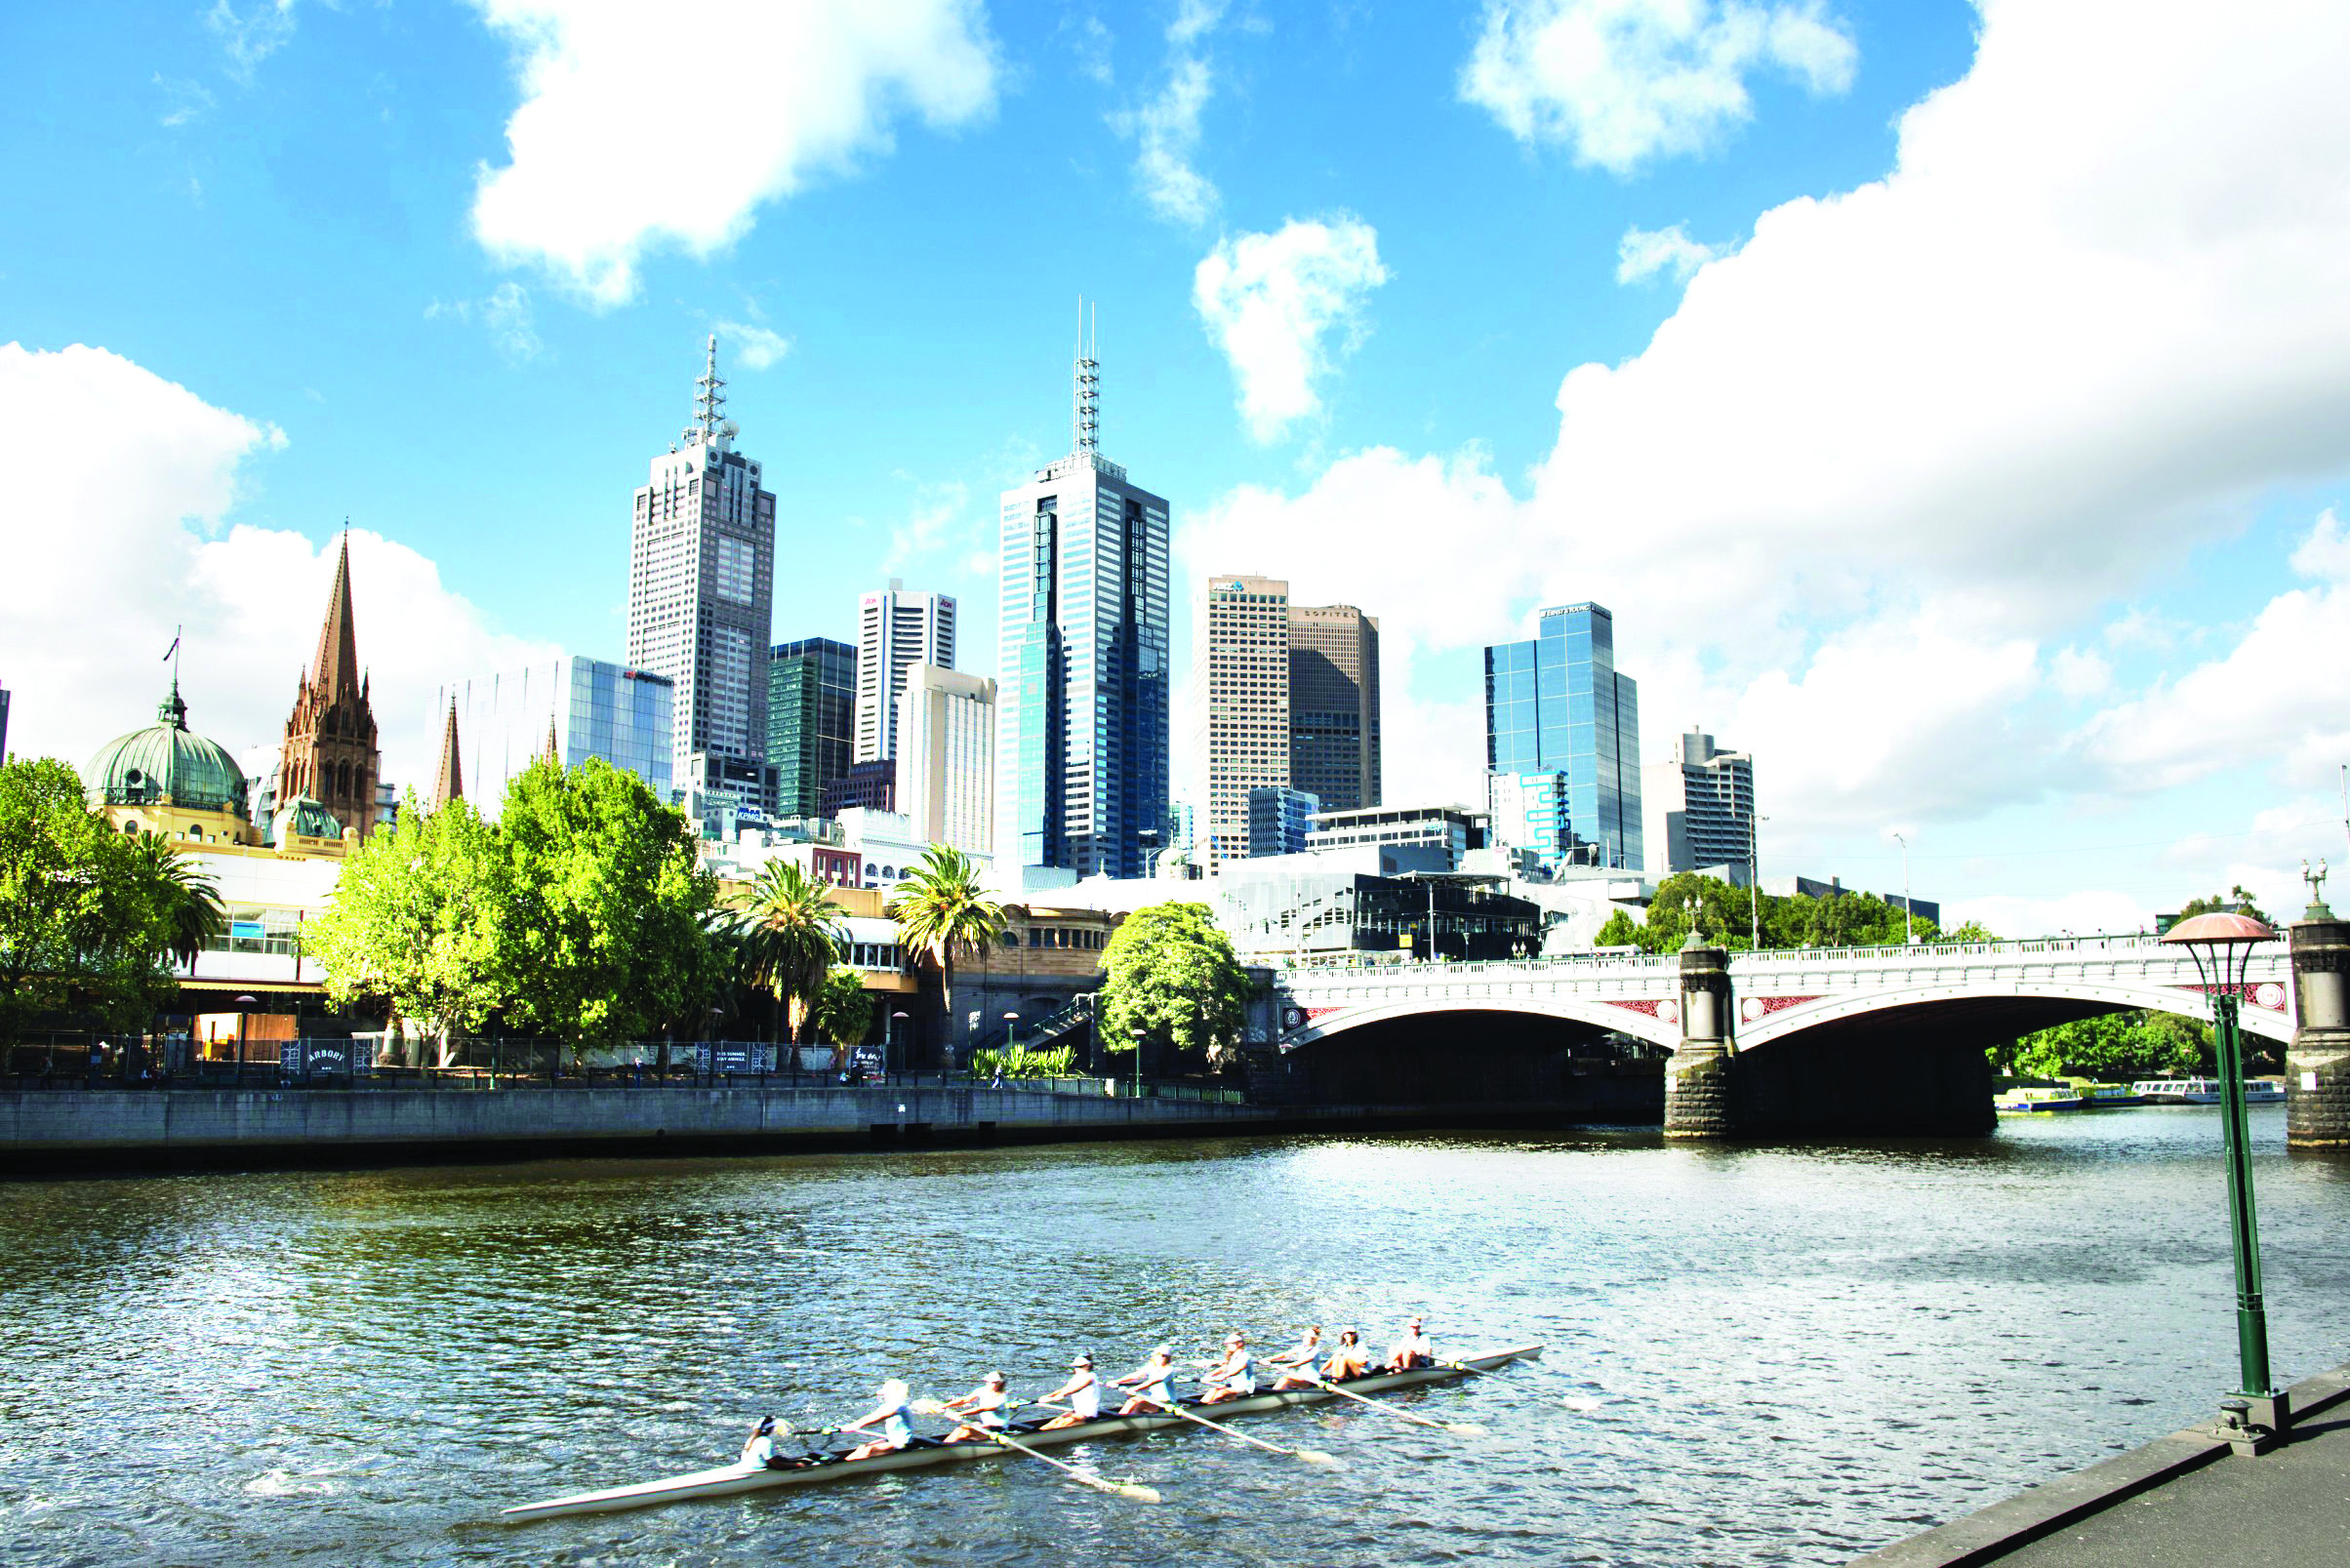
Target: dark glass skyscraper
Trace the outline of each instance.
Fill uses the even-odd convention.
[[[846,778],[851,763],[858,655],[853,646],[831,639],[811,638],[773,645],[768,664],[767,759],[779,772],[778,811],[781,816],[814,817],[822,813],[826,786]]]
[[[1540,613],[1537,636],[1529,641],[1488,646],[1485,652],[1487,770],[1503,775],[1564,774],[1569,857],[1590,864],[1638,869],[1643,865],[1637,686],[1615,670],[1611,614],[1601,606],[1586,603],[1547,609]],[[1504,843],[1520,843],[1519,824],[1494,822],[1493,832]]]

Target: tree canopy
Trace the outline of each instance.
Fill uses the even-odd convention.
[[[1994,1065],[2018,1077],[2077,1077],[2121,1081],[2171,1075],[2192,1075],[2208,1069],[2211,1059],[2211,1030],[2208,1025],[2175,1014],[2130,1010],[2076,1021],[2041,1030],[1988,1052]]]
[[[2253,898],[2242,884],[2235,884],[2227,898],[2211,895],[2189,900],[2178,911],[2177,918],[2182,920],[2206,913],[2220,912],[2244,914],[2267,924],[2275,924],[2258,906]]]
[[[1638,946],[1651,954],[1677,950],[1694,924],[1704,942],[1738,951],[1753,947],[1756,896],[1750,889],[1693,872],[1681,872],[1660,880],[1643,924],[1635,921],[1626,910],[1615,910],[1594,941],[1600,946]],[[1905,925],[1900,905],[1872,894],[1848,890],[1832,897],[1760,895],[1762,946],[1765,948],[1898,945],[1905,941]],[[1920,942],[1995,940],[1985,928],[1973,923],[1946,937],[1932,921],[1920,915],[1908,923]]]
[[[1102,1042],[1113,1052],[1134,1048],[1134,1028],[1180,1051],[1203,1053],[1211,1065],[1220,1066],[1238,1047],[1253,987],[1227,935],[1215,925],[1208,905],[1176,902],[1139,909],[1121,923],[1105,949],[1100,1022]]]
[[[184,877],[130,835],[113,833],[102,815],[89,808],[78,773],[62,761],[42,757],[0,765],[0,1038],[14,1038],[32,1018],[44,1012],[86,1008],[119,1028],[142,1025],[173,987],[168,955],[182,932],[183,903],[205,879],[193,874]]]
[[[809,1015],[840,951],[845,918],[830,888],[793,862],[769,861],[752,881],[737,913],[735,954],[742,977],[782,1001],[796,1042],[813,1021]]]
[[[987,896],[974,861],[950,845],[932,844],[894,889],[883,912],[897,924],[903,949],[937,966],[941,980],[941,1005],[952,1030],[953,960],[956,953],[983,951],[1004,929],[1007,914],[1000,904]]]

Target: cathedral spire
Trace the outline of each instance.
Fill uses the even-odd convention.
[[[560,766],[561,760],[554,713],[550,710],[545,749],[543,755],[545,760],[555,763]]]
[[[439,761],[432,792],[431,809],[437,811],[453,801],[463,798],[462,772],[456,701],[452,697],[448,708]]]
[[[349,583],[348,538],[346,524],[314,661],[308,677],[328,701],[357,693],[360,676],[355,647],[355,629]]]

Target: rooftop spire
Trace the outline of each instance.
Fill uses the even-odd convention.
[[[1086,304],[1080,296],[1078,302],[1078,342],[1073,373],[1073,455],[1098,455],[1099,396],[1098,360],[1094,357],[1095,346]]]
[[[462,775],[456,701],[452,696],[448,708],[440,755],[431,797],[431,809],[437,811],[454,800],[463,798]]]
[[[355,649],[355,629],[349,583],[347,518],[327,609],[308,679],[331,700],[358,693],[360,674]]]
[[[731,437],[735,429],[734,423],[723,417],[725,382],[716,374],[716,337],[712,334],[708,338],[705,375],[695,382],[699,390],[695,402],[695,425],[699,430],[701,443],[710,445]]]

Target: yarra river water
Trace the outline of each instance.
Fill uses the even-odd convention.
[[[916,1563],[1823,1563],[1847,1557],[2206,1415],[2231,1375],[2234,1340],[2215,1113],[2149,1108],[2006,1125],[1994,1140],[1731,1150],[1666,1147],[1655,1134],[1260,1139],[894,1155],[718,1159],[67,1181],[0,1187],[0,1561],[46,1562]],[[945,1396],[995,1365],[1035,1393],[1082,1347],[1122,1373],[1158,1338],[1192,1348],[1235,1325],[1276,1342],[1306,1320],[1361,1324],[1382,1347],[1409,1310],[1427,1310],[1440,1351],[1546,1340],[1544,1360],[1401,1402],[1490,1428],[1483,1438],[1434,1433],[1359,1408],[1249,1418],[1250,1431],[1340,1455],[1344,1469],[1313,1468],[1198,1429],[1056,1451],[1094,1470],[1160,1488],[1156,1508],[1078,1489],[1026,1459],[616,1515],[501,1526],[501,1506],[721,1463],[766,1409],[810,1427],[861,1413],[885,1373]],[[2254,1117],[2276,1363],[2290,1378],[2350,1357],[2350,1163],[2284,1155],[2281,1111]]]

